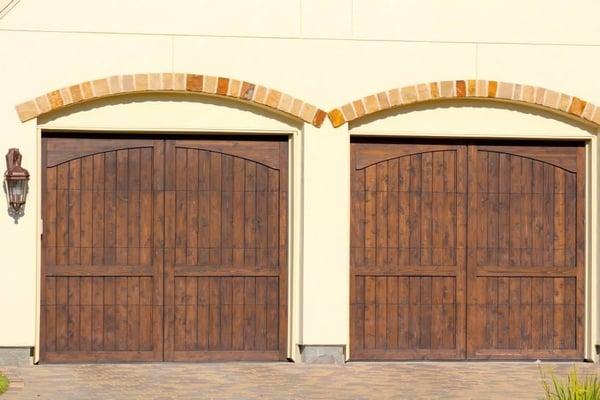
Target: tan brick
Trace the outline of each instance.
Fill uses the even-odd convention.
[[[92,83],[93,88],[95,97],[100,97],[107,96],[110,92],[108,83],[106,79],[97,79],[99,80],[94,80]]]
[[[396,88],[396,89],[389,90],[387,94],[388,96],[389,102],[391,107],[393,107],[397,106],[401,104],[400,94],[400,90]]]
[[[349,103],[343,106],[342,107],[342,111],[345,121],[351,121],[355,119],[356,118],[356,114],[352,105],[352,104]]]
[[[151,90],[162,90],[162,83],[161,74],[159,73],[152,73],[148,74],[148,83],[149,81],[148,88]]]
[[[292,105],[290,111],[291,114],[296,116],[298,117],[302,116],[301,115],[302,108],[304,104],[301,100],[295,99],[293,99]]]
[[[522,90],[521,93],[520,100],[526,102],[530,103],[534,103],[535,99],[535,89],[533,86],[525,85]]]
[[[122,85],[123,91],[129,93],[134,91],[135,90],[134,81],[134,76],[132,75],[123,75],[122,78]]]
[[[86,100],[94,97],[93,87],[91,82],[87,81],[88,82],[84,82],[80,85],[83,99]]]
[[[488,81],[487,90],[487,97],[491,98],[495,98],[497,94],[498,81]]]
[[[545,93],[545,89],[538,87],[536,87],[535,90],[534,100],[535,104],[539,104],[539,105],[543,104],[544,100]]]
[[[233,79],[231,79],[230,82],[227,95],[235,97],[240,97],[240,90],[242,86],[242,85],[241,81]]]
[[[430,88],[431,98],[433,99],[438,98],[440,97],[439,86],[440,85],[436,82],[432,82],[429,84]]]
[[[388,109],[390,108],[390,104],[388,99],[387,96],[386,92],[381,92],[377,94],[377,99],[379,103],[380,107],[381,110]]]
[[[60,92],[63,102],[64,105],[68,105],[73,103],[72,98],[70,94],[69,88],[62,88],[61,87]]]
[[[470,96],[476,96],[477,92],[477,81],[475,80],[468,80],[467,89],[467,95]]]
[[[177,91],[185,91],[186,89],[186,75],[182,73],[177,73],[173,74],[173,89]]]
[[[510,83],[502,82],[498,82],[497,87],[497,93],[495,97],[497,98],[506,99],[512,99],[514,88],[514,84]]]
[[[144,91],[148,90],[148,78],[147,74],[135,74],[134,77],[134,90],[137,91]]]
[[[50,106],[52,110],[62,107],[64,104],[61,94],[59,90],[56,90],[51,92],[47,95]]]
[[[522,85],[518,84],[515,84],[513,93],[512,98],[514,100],[520,100],[520,98],[522,90]]]
[[[380,109],[379,104],[375,95],[372,95],[365,98],[364,99],[364,103],[366,108],[367,114],[373,113],[379,111]]]
[[[476,93],[477,97],[487,97],[488,93],[488,88],[487,81],[485,80],[477,80],[476,83]]]
[[[365,115],[366,111],[365,112],[365,108],[362,102],[362,100],[357,100],[352,103],[356,114],[357,118],[359,118]]]
[[[408,104],[413,103],[417,101],[417,92],[415,86],[407,86],[400,89],[401,97],[401,103],[404,104]]]
[[[257,84],[254,94],[253,100],[258,103],[263,104],[265,104],[266,100],[267,92],[267,88],[263,86]]]
[[[45,113],[51,110],[51,108],[50,103],[48,98],[45,94],[44,96],[40,96],[35,99],[35,102],[37,107],[39,111],[38,115],[41,114]]]
[[[431,99],[431,95],[428,84],[418,84],[417,87],[417,96],[418,100],[423,101],[425,101]]]
[[[584,113],[585,108],[588,104],[586,102],[576,97],[573,97],[572,102],[568,110],[568,112],[575,115],[580,116]]]
[[[593,118],[592,116],[592,121],[595,123],[600,125],[600,107],[596,107],[595,110]]]
[[[344,124],[346,121],[342,112],[338,109],[334,109],[330,111],[328,115],[331,122],[334,127],[338,127]]]
[[[270,107],[277,108],[278,108],[279,102],[281,98],[281,92],[272,89],[268,91],[266,98],[265,104]]]
[[[559,100],[558,107],[561,111],[566,112],[568,111],[572,100],[571,96],[561,93],[560,96]]]
[[[189,74],[186,77],[186,90],[189,91],[197,92],[201,92],[203,87],[203,75]]]
[[[162,77],[161,91],[162,90],[169,91],[173,90],[173,74],[171,73],[163,73],[161,77]]]
[[[313,118],[312,124],[317,127],[321,127],[327,115],[323,110],[319,109],[316,112],[314,117]]]
[[[581,116],[585,119],[591,121],[595,110],[595,106],[594,105],[590,103],[586,103],[584,110]]]
[[[216,93],[220,95],[227,95],[228,90],[229,86],[229,78],[219,77],[217,81],[217,89]]]
[[[108,78],[109,90],[111,94],[121,93],[122,89],[120,81],[119,76],[112,76]]]
[[[312,123],[312,122],[317,110],[316,107],[310,104],[304,102],[304,106],[301,115],[301,119],[305,121],[306,122]]]
[[[240,94],[240,98],[241,98],[245,100],[250,100],[254,97],[255,85],[251,83],[247,82],[243,82]]]
[[[454,89],[454,81],[441,81],[440,83],[441,93],[441,97],[449,98],[454,97],[455,94]]]
[[[455,82],[456,88],[456,97],[465,97],[466,95],[466,85],[464,80],[458,80]]]
[[[546,90],[546,92],[543,103],[544,106],[552,108],[557,108],[558,104],[559,97],[559,93],[554,91],[548,90]]]
[[[288,112],[289,112],[290,109],[292,104],[293,98],[290,96],[284,93],[283,92],[278,107],[281,111]]]
[[[38,111],[36,106],[35,101],[30,101],[23,103],[16,106],[16,110],[18,114],[21,121],[24,122],[33,118],[38,115]]]
[[[213,76],[204,76],[203,91],[203,92],[212,94],[216,93],[217,89],[217,77]]]

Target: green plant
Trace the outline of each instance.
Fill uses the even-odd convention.
[[[587,375],[584,377],[579,377],[575,365],[571,370],[567,376],[566,381],[562,381],[555,375],[551,372],[548,379],[548,374],[543,371],[540,364],[540,372],[546,400],[600,400],[600,380],[598,375]]]
[[[9,381],[7,377],[1,374],[0,375],[0,395],[8,390],[9,385]]]

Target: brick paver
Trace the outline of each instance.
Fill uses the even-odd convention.
[[[1,400],[22,399],[145,399],[412,399],[539,399],[543,397],[538,366],[534,363],[466,362],[383,363],[351,363],[344,365],[316,365],[285,363],[175,363],[44,365],[29,367],[0,367],[0,371],[8,375],[12,382],[11,388]],[[560,375],[567,373],[572,363],[543,363],[544,368],[553,368]],[[597,365],[579,363],[576,368],[583,373],[600,373]]]

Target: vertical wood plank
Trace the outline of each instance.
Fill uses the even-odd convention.
[[[233,210],[232,214],[233,222],[233,265],[237,266],[241,266],[245,265],[245,256],[244,252],[245,244],[245,215],[245,181],[246,183],[245,161],[240,158],[234,158],[233,163]],[[275,232],[275,225],[270,225],[274,222],[272,220],[269,225],[271,234]],[[270,210],[275,207],[271,201]],[[278,224],[278,219],[276,219],[274,224]],[[277,193],[274,198],[277,199]]]
[[[256,181],[256,163],[247,161],[245,167],[245,188],[244,211],[244,259],[245,265],[256,265]]]
[[[377,166],[370,166],[365,169],[365,251],[365,264],[371,266],[376,264],[377,258],[377,184]]]
[[[376,226],[376,261],[377,265],[385,265],[387,260],[387,250],[388,246],[387,242],[388,220],[388,173],[387,162],[381,162],[376,165],[376,218],[375,222]]]
[[[255,350],[255,343],[256,325],[255,327],[256,317],[255,313],[256,311],[255,303],[256,299],[256,279],[253,277],[246,277],[244,284],[244,350]]]

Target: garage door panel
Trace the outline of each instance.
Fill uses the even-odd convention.
[[[466,150],[451,144],[439,147],[425,144],[401,143],[353,143],[351,238],[352,310],[351,350],[353,359],[459,358],[464,348],[464,300],[459,297],[464,295],[465,227],[466,186],[464,177],[456,173],[466,167]],[[389,159],[392,154],[400,157]]]
[[[212,139],[191,141],[167,141],[168,169],[173,167],[175,180],[167,192],[166,244],[167,279],[170,283],[166,286],[167,316],[167,339],[165,345],[165,357],[171,360],[282,359],[286,357],[285,346],[287,291],[285,276],[287,272],[287,145],[285,141],[235,140],[230,143]]]
[[[582,316],[578,314],[583,309],[583,272],[584,264],[582,247],[584,243],[584,146],[568,144],[561,146],[525,146],[470,146],[471,183],[469,217],[470,240],[476,243],[477,249],[469,258],[468,299],[468,355],[474,358],[533,358],[582,357]]]
[[[155,207],[152,177],[155,171],[163,167],[154,156],[163,145],[160,141],[128,141],[126,148],[118,148],[122,142],[98,139],[94,142],[86,141],[78,151],[77,139],[43,138],[43,153],[46,164],[43,179],[43,210],[44,216],[42,290],[42,359],[46,361],[117,360],[152,360],[160,358],[162,338],[162,253],[155,251],[153,240],[153,218],[160,218],[160,209]]]

